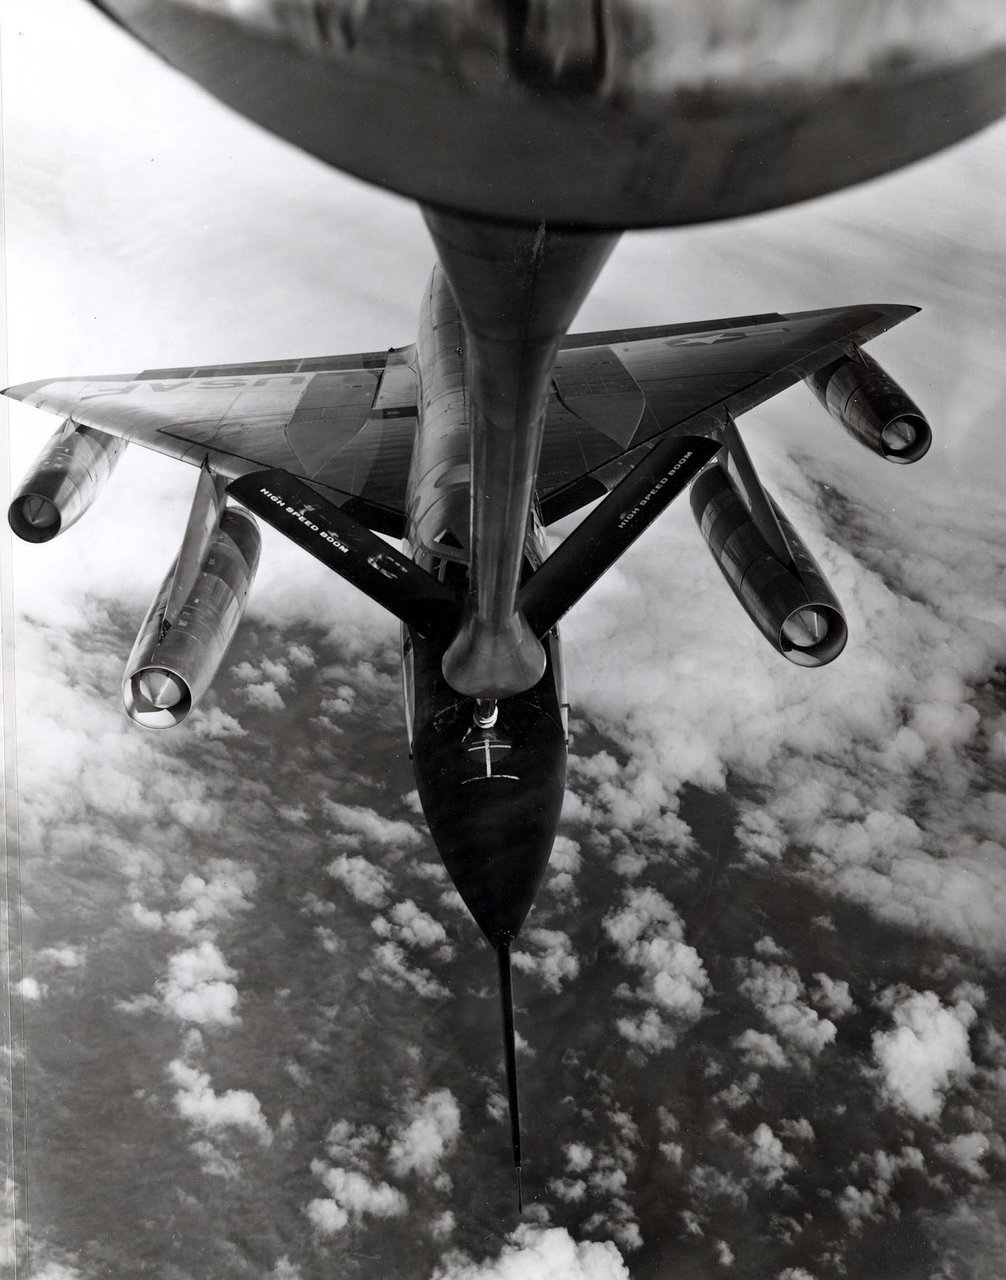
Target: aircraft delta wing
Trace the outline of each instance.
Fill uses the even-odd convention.
[[[148,369],[132,374],[42,380],[8,388],[5,395],[67,418],[68,422],[201,466],[229,482],[234,496],[411,625],[426,633],[447,631],[457,620],[457,599],[449,589],[373,534],[403,536],[407,483],[421,397],[412,346],[385,352],[239,364]],[[581,557],[586,532],[550,560],[527,610],[540,634],[545,633],[720,448],[725,424],[915,313],[913,306],[865,305],[783,315],[772,314],[687,324],[568,335],[553,369],[537,483],[543,521],[547,525],[625,484],[627,495],[614,520],[591,539],[586,563]],[[673,437],[709,440],[657,502],[638,503],[640,485],[657,483],[641,466],[660,441]],[[545,586],[554,605],[542,607]]]
[[[152,729],[180,724],[209,688],[239,624],[259,561],[259,516],[401,619],[406,722],[418,793],[432,838],[460,896],[497,955],[512,1152],[520,1201],[521,1147],[510,953],[542,880],[558,827],[566,772],[565,697],[557,622],[687,486],[702,535],[742,607],[775,650],[799,666],[822,666],[839,655],[848,637],[842,609],[810,552],[759,482],[734,419],[803,378],[835,419],[875,453],[900,464],[920,459],[932,439],[925,417],[861,346],[915,312],[915,307],[870,305],[574,335],[538,342],[533,325],[514,344],[465,327],[444,272],[437,268],[424,301],[416,345],[377,353],[143,371],[115,376],[65,378],[17,385],[4,394],[65,419],[13,497],[8,521],[25,540],[45,543],[84,514],[130,441],[198,467],[194,499],[181,546],[140,627],[123,676],[123,702],[130,719]],[[454,679],[447,658],[478,612],[479,511],[507,532],[481,560],[491,576],[516,536],[521,569],[507,606],[520,628],[489,632],[503,666],[529,635],[544,665],[523,684],[486,695]],[[506,419],[512,400],[478,397],[483,361],[518,348],[526,361],[510,370],[519,386],[527,368],[542,375],[523,418]],[[507,486],[493,494],[494,471],[507,471],[486,447],[508,437],[537,438],[541,440],[512,478],[527,486],[528,507],[507,526]],[[595,507],[549,555],[543,526],[596,501]],[[571,258],[561,232],[553,233],[559,288]],[[384,538],[405,538],[401,551]]]

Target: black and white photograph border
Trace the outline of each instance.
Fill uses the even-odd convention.
[[[829,578],[849,620],[846,652],[821,670],[785,663],[739,609],[682,499],[669,509],[563,621],[571,728],[568,790],[549,870],[512,955],[524,1148],[522,1214],[513,1195],[494,958],[453,887],[423,822],[402,721],[398,622],[267,526],[249,606],[212,691],[182,726],[159,734],[134,726],[121,709],[122,672],[138,629],[184,532],[196,472],[130,447],[94,509],[56,541],[32,546],[3,535],[7,1179],[3,1249],[18,1278],[561,1280],[833,1279],[996,1280],[1006,1269],[1006,979],[1006,700],[1006,512],[1003,507],[1006,301],[1006,125],[995,125],[927,161],[811,203],[704,226],[626,233],[571,328],[590,331],[867,303],[909,303],[922,310],[869,348],[927,413],[935,443],[919,466],[891,467],[844,434],[801,383],[744,417],[745,442],[766,484]],[[231,112],[80,0],[6,0],[1,21],[7,384],[39,378],[382,350],[411,343],[435,249],[415,204],[333,170]],[[6,480],[15,486],[57,425],[41,411],[8,401]],[[576,525],[576,515],[549,530],[553,546]]]

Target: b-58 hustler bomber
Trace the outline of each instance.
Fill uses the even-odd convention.
[[[560,3],[377,5],[108,0],[99,6],[232,105],[329,161],[417,197],[437,254],[412,345],[388,351],[143,370],[125,375],[46,379],[8,388],[7,395],[62,417],[63,424],[15,495],[8,518],[18,536],[41,544],[67,528],[90,506],[128,442],[186,461],[197,471],[194,501],[180,549],[142,624],[122,681],[126,712],[137,724],[157,729],[181,723],[209,688],[243,612],[260,554],[259,519],[276,528],[401,620],[406,725],[423,812],[451,879],[498,958],[514,1167],[522,1168],[509,953],[535,898],[555,840],[566,776],[566,706],[558,623],[643,532],[686,488],[702,535],[744,611],[783,659],[811,668],[834,661],[848,638],[842,609],[809,550],[757,477],[737,426],[743,415],[803,379],[837,423],[879,457],[902,465],[922,458],[932,439],[924,414],[864,348],[916,308],[871,304],[592,333],[568,331],[623,227],[714,218],[790,202],[894,166],[976,128],[1006,107],[1002,49],[966,49],[950,66],[936,36],[894,80],[815,50],[811,80],[768,74],[749,30],[730,53],[734,72],[698,88],[661,42],[657,0],[576,6]],[[833,149],[834,168],[812,146],[826,126],[863,145]],[[547,527],[589,506],[591,510],[551,554]],[[650,16],[651,41],[619,44],[620,22]],[[912,113],[921,100],[938,104],[926,120]],[[699,10],[683,5],[681,37]]]

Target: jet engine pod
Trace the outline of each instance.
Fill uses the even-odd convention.
[[[808,385],[832,416],[854,437],[874,452],[895,463],[904,464],[916,462],[926,454],[932,442],[931,428],[919,408],[873,358],[856,347],[854,355],[844,356],[820,369],[806,379]]]
[[[126,442],[87,427],[77,427],[68,418],[52,437],[17,490],[8,512],[8,521],[14,533],[23,540],[35,543],[47,542],[74,523],[90,507],[110,475],[126,446]]]
[[[817,668],[834,660],[844,648],[848,632],[842,609],[811,554],[773,501],[771,506],[793,562],[784,563],[766,540],[732,482],[718,462],[702,472],[691,487],[691,506],[700,530],[724,576],[752,620],[777,651],[794,664]]]
[[[169,612],[176,576],[185,547],[170,569],[142,625],[127,664],[122,689],[126,712],[134,722],[148,728],[166,728],[179,724],[206,693],[233,638],[244,609],[260,556],[261,538],[255,519],[240,507],[226,508],[196,573],[186,599]]]

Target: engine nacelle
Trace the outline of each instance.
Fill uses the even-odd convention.
[[[171,619],[165,616],[176,585],[176,574],[186,550],[184,543],[144,620],[127,664],[122,687],[125,709],[133,721],[147,728],[165,728],[180,724],[208,690],[232,640],[243,613],[259,559],[262,540],[255,519],[242,508],[228,507],[224,511],[193,576],[191,588]]]
[[[27,542],[40,543],[48,541],[73,524],[90,507],[107,480],[126,447],[125,441],[84,426],[78,428],[68,418],[52,437],[17,490],[8,512],[8,521],[15,534]]]
[[[842,610],[812,555],[773,501],[772,508],[794,563],[785,564],[765,539],[733,483],[719,463],[715,463],[699,474],[691,489],[691,506],[700,530],[733,592],[761,632],[779,653],[798,666],[818,667],[833,661],[845,647],[848,631]]]
[[[919,408],[873,358],[857,348],[853,355],[846,355],[816,371],[806,379],[807,384],[831,415],[855,438],[872,451],[895,463],[904,464],[916,462],[926,454],[932,442],[931,428]]]

